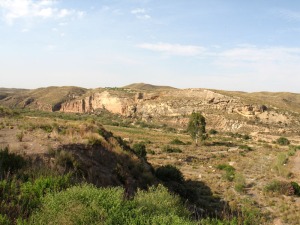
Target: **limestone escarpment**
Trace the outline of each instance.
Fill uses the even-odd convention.
[[[175,125],[185,126],[188,120],[188,116],[194,111],[201,111],[208,119],[210,126],[222,130],[234,131],[252,129],[250,130],[264,131],[266,126],[273,124],[284,124],[289,125],[291,122],[290,116],[270,109],[266,106],[261,104],[254,104],[244,103],[240,97],[232,97],[209,90],[203,89],[181,89],[158,91],[147,91],[143,92],[139,91],[131,92],[127,92],[128,90],[121,89],[112,91],[108,89],[104,89],[86,96],[84,98],[67,101],[61,105],[61,112],[91,113],[99,109],[105,109],[112,113],[119,114],[123,116],[152,121],[171,123]]]
[[[113,113],[124,115],[125,115],[128,110],[128,107],[132,104],[133,100],[129,98],[125,98],[114,96],[107,91],[102,91],[104,92],[97,92],[85,97],[85,98],[81,99],[77,99],[69,101],[67,101],[61,105],[61,107],[60,111],[64,112],[83,113],[88,113],[93,112],[98,109],[105,109]]]

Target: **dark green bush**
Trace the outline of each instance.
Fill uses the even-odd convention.
[[[299,150],[300,150],[300,146],[298,146],[290,145],[289,148],[288,155],[291,156],[295,155],[296,151]]]
[[[5,173],[10,172],[14,172],[17,170],[22,168],[26,163],[25,159],[21,156],[14,153],[9,153],[9,149],[7,148],[2,149],[0,151],[0,180]]]
[[[182,150],[180,148],[172,147],[168,145],[167,145],[163,147],[162,151],[168,153],[182,153]]]
[[[291,182],[291,184],[294,190],[294,194],[300,197],[300,188],[299,184],[295,182]]]
[[[170,165],[165,165],[167,166],[162,166],[157,168],[155,172],[156,175],[160,180],[168,182],[169,181],[174,181],[179,183],[183,183],[184,181],[183,175],[182,175],[181,171],[174,166]]]
[[[5,215],[5,218],[9,218],[11,225],[16,218],[27,218],[31,214],[33,210],[40,206],[42,198],[45,194],[54,192],[58,192],[70,186],[71,185],[70,174],[65,176],[53,176],[41,177],[34,180],[30,180],[26,182],[23,181],[14,177],[13,179],[0,181],[0,200],[1,204],[0,209],[0,214]]]
[[[51,133],[53,131],[53,127],[50,125],[45,124],[41,125],[38,127],[48,133]]]
[[[95,146],[101,146],[102,142],[100,139],[94,136],[90,136],[88,139],[88,145]]]
[[[142,158],[146,158],[147,153],[145,144],[141,142],[139,143],[135,143],[132,148],[137,155]]]
[[[72,154],[73,153],[62,150],[59,150],[61,151],[57,151],[55,155],[55,159],[56,165],[60,166],[64,168],[68,171],[68,170],[77,169],[79,166],[79,164],[75,158]]]
[[[271,192],[286,195],[294,195],[295,193],[295,191],[292,183],[284,181],[281,181],[275,180],[265,186],[264,190],[267,192]]]
[[[276,142],[276,143],[280,145],[285,146],[290,144],[290,142],[287,138],[283,137],[281,137],[277,139]]]
[[[11,223],[9,219],[8,219],[6,215],[1,215],[0,213],[0,224],[3,225],[10,225]]]
[[[214,135],[215,135],[219,132],[218,131],[214,129],[210,129],[212,130],[209,130],[209,134]]]
[[[252,151],[252,148],[250,146],[246,145],[240,145],[239,148],[244,150],[247,151]]]
[[[228,131],[227,135],[235,138],[240,138],[246,140],[252,139],[251,138],[251,136],[247,134],[242,134],[229,132]]]
[[[225,178],[229,181],[233,181],[235,177],[235,168],[227,164],[220,164],[216,167],[218,168],[216,169],[223,170],[227,173],[225,173]]]
[[[170,143],[170,144],[179,145],[186,145],[186,143],[177,138],[173,139]]]

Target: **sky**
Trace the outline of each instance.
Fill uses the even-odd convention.
[[[34,0],[0,0],[0,87],[17,88],[34,88],[50,86],[79,86],[88,88],[105,87],[119,87],[132,83],[144,82],[159,85],[166,85],[182,88],[206,88],[252,92],[259,91],[284,91],[300,93],[300,1],[292,0],[255,0],[249,1],[231,0]]]

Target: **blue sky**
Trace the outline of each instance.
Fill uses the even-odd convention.
[[[185,88],[189,87],[249,91],[287,91],[300,93],[300,2],[293,0],[255,0],[251,1],[227,0],[109,0],[0,0],[0,87],[35,88],[39,87],[71,85],[91,88],[121,86],[136,82],[141,82]]]

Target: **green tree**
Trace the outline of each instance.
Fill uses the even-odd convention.
[[[190,117],[187,130],[190,135],[195,141],[196,145],[198,144],[198,139],[200,138],[201,141],[205,140],[206,136],[206,128],[205,130],[206,124],[205,118],[201,113],[197,112],[193,112]]]

